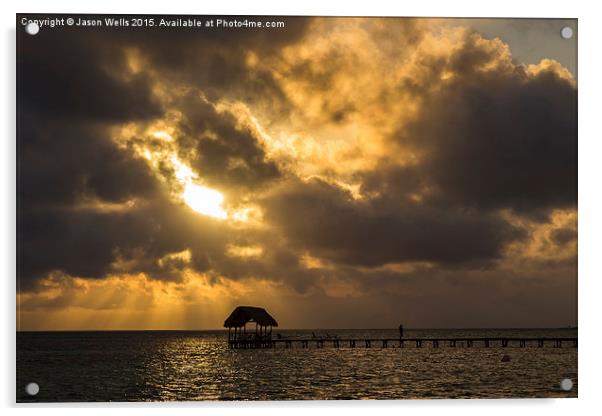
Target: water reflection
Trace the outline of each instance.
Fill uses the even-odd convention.
[[[72,332],[68,333],[20,333],[17,338],[18,356],[17,384],[21,387],[34,380],[41,386],[39,395],[31,399],[19,388],[18,397],[19,401],[110,401],[241,400],[332,399],[392,399],[442,397],[575,397],[577,393],[577,350],[573,348],[469,348],[403,348],[354,348],[234,350],[229,349],[222,333],[200,332]],[[356,331],[336,331],[343,338],[350,336],[387,336],[391,334]],[[560,391],[558,382],[565,377],[571,378],[575,384],[571,392]],[[576,336],[576,331],[568,334],[556,332],[546,336]],[[300,333],[283,331],[283,336],[298,337]],[[476,334],[456,331],[455,336],[472,336]],[[500,361],[503,354],[511,355],[511,362]],[[532,331],[530,335],[539,336],[543,335]]]

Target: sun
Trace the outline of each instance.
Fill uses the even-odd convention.
[[[178,159],[175,153],[170,159],[175,172],[176,179],[184,186],[184,190],[181,196],[182,200],[192,209],[198,213],[222,220],[228,218],[227,212],[223,209],[222,204],[224,201],[224,196],[216,190],[195,183],[198,178],[197,174],[189,167]]]
[[[218,191],[189,182],[186,183],[182,198],[190,208],[199,213],[219,219],[226,219],[228,216],[226,212],[222,207],[224,199],[223,195]]]

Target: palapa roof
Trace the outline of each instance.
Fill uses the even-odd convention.
[[[263,326],[272,326],[277,327],[278,323],[264,308],[248,306],[237,306],[224,323],[224,327],[239,327],[244,325],[249,322],[255,322]]]

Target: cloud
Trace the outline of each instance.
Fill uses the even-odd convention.
[[[575,228],[570,228],[566,227],[568,228],[563,228],[552,231],[551,237],[554,242],[559,245],[564,245],[577,239],[577,232]]]
[[[178,267],[159,266],[159,260],[169,253],[194,248],[190,266],[199,271],[208,270],[212,252],[223,253],[226,241],[210,220],[199,216],[172,198],[173,170],[162,164],[156,172],[137,150],[135,141],[125,142],[117,140],[120,126],[149,124],[166,116],[166,110],[178,111],[182,116],[178,129],[176,152],[195,169],[201,170],[207,182],[230,187],[255,187],[262,181],[277,177],[279,173],[276,165],[266,160],[253,132],[243,126],[228,112],[219,112],[198,94],[178,94],[178,103],[167,102],[171,95],[158,93],[153,71],[138,71],[135,52],[142,48],[154,71],[169,72],[178,67],[178,78],[188,69],[198,77],[204,67],[210,84],[218,88],[217,76],[230,88],[245,66],[245,56],[237,51],[278,49],[303,31],[303,23],[296,19],[286,19],[290,29],[272,35],[268,43],[264,42],[266,34],[248,30],[242,44],[239,35],[229,31],[190,35],[189,31],[153,32],[141,36],[133,31],[112,31],[84,30],[76,36],[61,29],[45,31],[35,38],[20,36],[19,41],[19,206],[19,277],[23,291],[50,273],[59,271],[72,276],[99,279],[113,272],[116,264],[128,264],[131,270],[144,272],[155,278],[179,279]],[[211,60],[201,53],[207,46],[216,55]],[[230,80],[220,62],[233,71]],[[174,56],[173,41],[182,46]],[[220,61],[219,56],[228,57],[232,62]],[[148,143],[148,137],[137,138]]]
[[[556,301],[575,278],[576,236],[576,84],[569,71],[550,59],[526,67],[514,61],[509,47],[500,40],[423,19],[364,19],[284,18],[288,29],[279,31],[236,30],[104,31],[89,29],[76,36],[61,29],[19,38],[19,285],[33,311],[41,292],[66,292],[38,304],[56,308],[88,302],[82,288],[107,289],[115,300],[121,284],[136,292],[146,284],[189,296],[190,276],[203,276],[206,291],[261,283],[303,308],[309,298],[323,303],[332,298],[348,311],[355,300],[373,306],[386,299],[382,316],[401,313],[392,299],[404,299],[412,305],[441,303],[446,291],[485,312],[487,304],[469,301],[476,296],[493,297],[492,287],[512,292],[512,284],[525,289],[523,302],[531,302],[549,275],[554,284],[548,299]],[[194,212],[181,197],[187,183],[208,188],[224,196],[221,220]],[[248,300],[264,301],[256,294]]]
[[[415,168],[426,185],[436,188],[437,194],[449,203],[488,209],[510,208],[526,213],[539,214],[555,207],[571,207],[576,205],[577,179],[577,139],[576,128],[577,92],[573,81],[557,63],[546,61],[528,68],[513,63],[501,43],[484,41],[477,33],[466,35],[456,50],[434,76],[445,74],[449,77],[435,91],[421,95],[422,109],[413,121],[402,126],[392,137],[402,146],[407,146],[419,155],[420,161]]]
[[[242,124],[231,111],[224,109],[218,110],[215,105],[196,95],[187,95],[180,98],[175,106],[181,109],[182,117],[177,128],[177,144],[179,156],[185,161],[210,184],[221,189],[233,188],[239,191],[241,187],[247,190],[259,187],[270,181],[279,178],[281,173],[275,162],[268,160],[257,133],[250,125]]]
[[[98,199],[110,202],[123,202],[136,197],[151,198],[159,192],[159,186],[149,171],[145,163],[129,149],[120,149],[111,142],[109,129],[94,124],[90,125],[74,119],[69,123],[42,120],[33,118],[30,123],[23,126],[20,137],[19,184],[19,195],[22,199],[25,210],[41,205],[63,205],[74,204],[85,198]]]
[[[39,37],[28,39],[20,34],[17,84],[19,93],[19,110],[26,115],[33,114],[37,117],[44,118],[73,120],[81,118],[90,121],[124,121],[160,116],[161,108],[153,98],[149,77],[145,74],[124,78],[119,73],[125,66],[125,55],[120,52],[119,48],[111,47],[106,38],[85,33],[66,35],[61,29],[42,31]]]
[[[267,213],[292,245],[308,251],[312,254],[345,264],[372,267],[390,263],[422,261],[453,264],[457,263],[486,262],[500,257],[505,244],[524,236],[521,230],[494,215],[489,215],[475,211],[407,203],[401,204],[396,199],[385,196],[367,201],[355,201],[346,191],[318,180],[307,183],[296,183],[285,188],[283,192],[270,196],[265,203]]]
[[[403,261],[427,261],[445,264],[490,264],[501,257],[509,244],[529,237],[525,229],[509,222],[501,212],[508,209],[545,220],[553,208],[570,208],[576,206],[576,91],[574,82],[563,68],[549,60],[528,68],[513,63],[507,46],[498,40],[490,41],[471,31],[452,31],[445,49],[433,49],[429,38],[417,46],[420,55],[411,58],[400,81],[403,95],[414,97],[419,104],[411,117],[402,118],[389,137],[389,148],[400,152],[383,156],[378,168],[356,174],[366,198],[358,201],[340,187],[316,179],[294,184],[266,199],[268,217],[275,221],[293,245],[338,262],[372,267]]]

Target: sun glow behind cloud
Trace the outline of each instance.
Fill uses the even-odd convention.
[[[181,196],[184,202],[192,209],[198,213],[220,219],[227,219],[228,215],[222,206],[224,199],[223,195],[219,192],[213,189],[195,183],[196,175],[190,168],[180,161],[177,157],[173,156],[171,160],[175,170],[175,176],[179,182],[183,184],[184,190]]]
[[[245,204],[229,209],[224,208],[225,197],[221,191],[205,185],[201,174],[193,170],[187,163],[178,157],[177,150],[173,137],[174,128],[166,121],[158,130],[153,126],[136,130],[135,126],[130,125],[120,131],[117,137],[117,141],[122,148],[132,147],[148,164],[157,177],[169,186],[172,198],[177,202],[183,202],[197,213],[221,220],[231,220],[236,223],[243,223],[249,225],[253,220],[258,221],[257,208]],[[134,139],[138,136],[145,136],[153,139],[135,142]]]
[[[183,199],[190,208],[199,213],[220,219],[226,219],[228,216],[226,212],[222,207],[224,199],[223,195],[217,191],[206,187],[189,182],[185,184],[185,189],[182,195]]]

